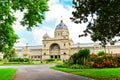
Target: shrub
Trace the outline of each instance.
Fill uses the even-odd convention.
[[[31,60],[28,58],[11,58],[10,57],[9,62],[29,62]]]
[[[56,67],[67,68],[71,67],[70,66],[70,63],[69,62],[65,62],[61,64],[57,64]]]
[[[118,63],[119,68],[120,66],[120,57],[118,56],[114,57],[114,58]]]
[[[78,53],[73,54],[71,57],[70,57],[68,61],[69,61],[70,64],[76,64],[78,58],[78,54],[77,56]]]
[[[119,65],[118,59],[114,57],[110,56],[100,56],[102,57],[98,57],[93,60],[94,63],[91,65],[95,68],[107,68],[118,67]]]
[[[46,61],[51,62],[51,61],[55,61],[55,59],[51,58],[50,59],[46,59]]]
[[[70,64],[78,64],[83,65],[87,63],[90,59],[90,50],[88,49],[82,49],[77,53],[73,54],[69,59],[70,60],[68,60]]]
[[[90,56],[90,60],[93,61],[95,61],[93,60],[99,56],[95,54],[91,54]]]
[[[100,51],[96,54],[99,56],[101,56],[105,55],[105,52],[104,51]]]
[[[84,69],[86,67],[84,65],[74,64],[70,66],[70,68],[75,69]]]
[[[0,57],[0,61],[3,61],[2,57],[1,59]]]

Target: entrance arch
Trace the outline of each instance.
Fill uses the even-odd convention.
[[[60,48],[59,44],[55,43],[53,43],[50,47],[49,51],[50,49],[49,53],[50,51],[50,58],[59,59],[60,59]]]

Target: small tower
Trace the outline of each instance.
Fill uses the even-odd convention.
[[[50,38],[48,34],[46,34],[48,33],[44,34],[43,39],[45,40],[49,38]]]
[[[23,53],[23,57],[28,57],[29,55],[28,47],[28,43],[26,43],[24,55]]]

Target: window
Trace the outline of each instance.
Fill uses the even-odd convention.
[[[69,42],[69,47],[71,45]]]
[[[44,47],[46,47],[46,44],[44,44]]]
[[[65,42],[64,45],[65,47]]]
[[[30,57],[33,58],[33,56]]]
[[[58,55],[59,60],[60,59],[60,55]]]
[[[40,56],[37,57],[40,58]]]
[[[55,55],[55,59],[57,59],[57,55]]]
[[[66,53],[63,54],[66,55]]]
[[[52,58],[53,58],[53,55],[49,56]]]
[[[37,56],[34,56],[34,58],[37,58]]]
[[[42,54],[45,55],[46,55],[46,53]]]

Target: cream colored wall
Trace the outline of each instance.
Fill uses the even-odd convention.
[[[69,31],[67,30],[58,30],[54,32],[54,38],[57,39],[62,39],[66,38],[69,39]],[[64,35],[64,33],[65,33],[65,34]]]
[[[92,53],[96,54],[100,51],[106,51],[108,53],[116,54],[120,54],[120,45],[115,46],[117,45],[109,45],[111,46],[106,46],[106,49],[105,49],[102,47],[97,47],[93,46],[89,47],[80,47],[80,49],[85,48],[91,49],[90,50],[91,55]],[[78,52],[78,48],[77,47],[75,48],[71,48],[70,53],[71,55],[75,53],[76,52]]]

